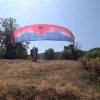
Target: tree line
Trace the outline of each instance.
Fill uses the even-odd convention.
[[[76,43],[72,44],[71,44],[67,46],[64,46],[64,50],[61,52],[53,52],[55,51],[51,48],[50,47],[47,51],[46,49],[43,55],[42,58],[42,59],[53,60],[76,60],[81,57],[82,57],[84,53],[80,48],[80,47],[79,43],[74,44]]]
[[[64,46],[64,48],[62,52],[53,52],[55,51],[51,48],[50,47],[47,51],[46,49],[45,51],[42,55],[42,57],[40,53],[40,58],[50,60],[77,60],[81,58],[84,58],[88,60],[94,58],[95,59],[96,58],[100,58],[100,47],[95,48],[88,50],[90,51],[85,51],[80,49],[81,45],[79,45],[79,43],[74,44],[76,43],[72,44],[67,45],[69,46]]]

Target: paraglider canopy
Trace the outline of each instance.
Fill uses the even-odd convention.
[[[74,42],[75,38],[71,31],[66,28],[60,26],[48,24],[33,24],[35,25],[30,25],[19,28],[14,31],[11,36],[11,41],[14,46],[16,43],[28,41],[36,41],[47,40],[62,41],[67,41]]]

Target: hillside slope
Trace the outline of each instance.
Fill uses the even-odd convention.
[[[82,80],[80,76],[80,73],[82,70],[80,63],[76,61],[64,60],[53,60],[49,61],[45,60],[38,60],[38,62],[32,62],[28,60],[0,60],[0,100],[24,100],[48,100],[100,100],[100,93],[97,93],[96,91],[91,84],[87,81]]]

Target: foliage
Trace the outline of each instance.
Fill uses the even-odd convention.
[[[92,66],[88,66],[87,60],[83,58],[80,58],[79,60],[82,65],[83,69],[87,71],[90,71],[91,67]]]
[[[0,58],[4,58],[8,59],[19,58],[20,59],[21,58],[25,58],[25,56],[27,55],[27,51],[26,53],[28,47],[28,43],[23,43],[25,44],[21,43],[16,44],[16,47],[13,47],[11,41],[11,35],[14,30],[19,27],[18,24],[17,24],[15,19],[11,18],[4,18],[6,19],[1,18],[0,21],[0,27],[1,25],[0,30],[0,47],[1,45],[0,50],[0,54],[1,54]]]
[[[61,52],[54,52],[51,50],[53,53],[54,54],[49,54],[51,53],[47,51],[49,50],[49,49],[44,52],[46,53],[42,54],[43,55],[45,56],[41,56],[41,55],[40,53],[40,58],[43,59],[49,59],[50,60],[52,59],[59,60],[57,59],[62,60],[76,60],[80,58],[81,57],[86,54],[86,52],[79,49],[81,46],[77,43],[75,44],[71,44],[67,46],[64,46],[64,50]],[[52,58],[51,59],[51,55],[54,57]],[[51,47],[51,49],[52,49],[52,48]]]
[[[3,58],[6,51],[5,47],[0,47],[0,58]]]
[[[28,57],[26,49],[26,46],[25,48],[23,44],[23,47],[21,43],[17,43],[15,48],[14,53],[17,59],[20,59],[18,58],[23,59],[24,59]]]
[[[80,60],[80,64],[81,63],[84,70],[84,71],[81,72],[81,77],[84,79],[89,79],[88,82],[90,84],[93,84],[95,89],[96,89],[97,92],[100,92],[100,58],[97,58],[93,59],[95,58],[89,59],[87,59],[83,58],[85,59],[81,58]],[[93,83],[91,83],[91,82],[92,82]]]
[[[55,60],[58,60],[60,55],[62,52],[55,52]]]
[[[74,44],[71,44],[67,46],[64,46],[64,49],[62,53],[60,54],[59,59],[66,59],[69,60],[67,59],[76,60],[82,56],[83,54],[82,50],[78,49],[81,47],[78,43]]]
[[[91,58],[95,58],[100,57],[100,48],[92,48],[94,49],[90,49],[85,56],[85,57],[90,59]]]
[[[49,50],[45,50],[43,58],[47,60],[53,60],[55,58],[55,54],[53,49],[51,48],[47,49]]]
[[[98,83],[100,81],[100,77],[99,79],[100,75],[100,59],[99,58],[95,58],[94,60],[94,58],[90,59],[86,60],[88,59],[82,58],[80,59],[79,60],[81,64],[83,69],[84,69],[84,73],[82,73],[82,78],[89,79],[91,80],[92,79],[96,80]]]
[[[82,66],[84,69],[85,70],[90,71],[94,71],[98,68],[100,67],[100,62],[99,58],[93,59],[94,58],[87,60],[89,59],[81,58],[79,60],[82,65]]]
[[[62,60],[64,59],[69,60],[71,55],[69,51],[68,50],[64,50],[59,56],[59,59]]]

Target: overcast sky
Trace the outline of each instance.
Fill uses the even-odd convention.
[[[84,47],[80,48],[83,50],[89,50],[96,47],[100,47],[100,0],[0,0],[0,18],[8,18],[12,17],[12,18],[16,19],[17,23],[20,27],[33,24],[52,24],[62,26],[68,29],[72,32],[75,37],[75,42],[77,42]],[[43,52],[49,48],[53,48],[55,52],[56,51],[62,51],[64,47],[64,46],[68,46],[71,43],[69,42],[65,41],[60,42],[62,41],[34,41],[33,43],[32,41],[29,47],[30,47],[28,51],[34,46],[35,46],[39,48],[39,53]]]

